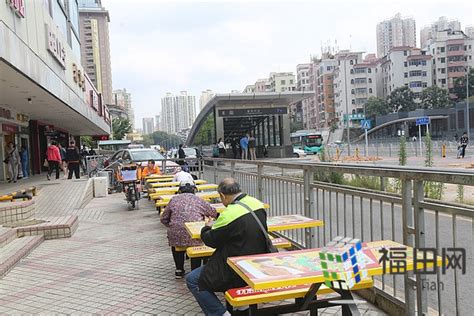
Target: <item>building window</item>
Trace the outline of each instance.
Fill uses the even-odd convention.
[[[354,74],[354,70],[352,68],[350,71],[350,74]]]
[[[422,74],[423,77],[426,77],[427,76],[427,72],[425,71],[423,71]]]
[[[408,73],[406,71],[404,74],[405,79],[406,78],[408,78]]]
[[[355,99],[352,99],[352,104],[355,104]]]
[[[354,84],[354,79],[351,79],[351,84]]]
[[[404,67],[408,67],[406,66],[408,65],[406,61],[404,63]]]
[[[445,63],[445,58],[443,57],[439,59],[441,60],[440,61],[441,63]]]
[[[350,62],[350,65],[353,65],[353,60],[351,58]]]
[[[445,47],[440,47],[440,51],[441,53],[445,52]]]
[[[372,83],[372,79],[370,77],[368,80],[368,83]]]
[[[371,68],[368,68],[368,73],[371,73]]]
[[[355,94],[355,90],[353,89],[351,89],[351,94]]]
[[[291,84],[289,85],[293,84],[293,80],[290,80],[289,84]]]
[[[407,52],[408,51],[404,50],[404,56],[407,56]]]
[[[281,80],[281,85],[285,85],[286,84],[286,80]]]
[[[441,83],[444,84],[446,84],[446,79],[441,79]]]
[[[426,88],[427,86],[427,82],[423,82],[422,85],[423,88]]]
[[[369,93],[373,93],[373,92],[372,88],[369,88]]]

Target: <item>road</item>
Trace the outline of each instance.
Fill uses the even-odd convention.
[[[393,205],[375,200],[350,196],[327,191],[317,190],[315,194],[315,217],[324,220],[325,227],[316,229],[316,246],[322,246],[336,236],[341,235],[359,238],[365,241],[387,239],[403,242],[402,227],[402,213],[400,205]],[[466,249],[467,255],[467,275],[458,274],[460,315],[467,315],[472,305],[470,293],[474,293],[474,283],[468,280],[474,280],[473,229],[473,223],[471,219],[458,217],[455,222],[456,242],[456,247]],[[264,201],[270,204],[270,215],[297,214],[304,214],[303,207],[303,191],[301,185],[288,185],[281,181],[264,181]],[[453,247],[453,229],[452,216],[447,214],[439,214],[438,230],[436,227],[436,218],[434,212],[425,211],[425,239],[426,247],[436,247],[436,236],[439,241],[439,249]],[[447,270],[446,275],[441,275],[440,280],[444,287],[441,292],[443,313],[447,315],[455,314],[454,293],[454,270]],[[248,176],[236,175],[245,191],[256,196],[256,182],[254,177]],[[392,288],[396,287],[397,296],[403,295],[403,276],[385,277],[386,286]],[[430,290],[428,294],[429,306],[437,311],[437,291]],[[303,230],[289,232],[289,237],[302,243],[304,239]],[[281,171],[277,168],[265,168],[264,175],[282,175]],[[241,165],[239,169],[252,172],[253,166]],[[301,159],[288,159],[292,161],[307,161],[312,159]],[[427,278],[437,284],[435,275]],[[220,172],[219,179],[230,175]]]

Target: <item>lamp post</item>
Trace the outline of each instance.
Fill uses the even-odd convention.
[[[467,131],[468,139],[470,139],[470,126],[469,101],[469,72],[470,70],[468,64],[466,67],[466,107],[467,126]]]
[[[348,96],[347,88],[349,85],[349,83],[347,81],[346,69],[347,67],[346,63],[347,57],[350,57],[350,53],[348,53],[345,57],[343,61],[344,61],[344,82],[346,83],[344,89],[345,87],[345,93],[346,113],[346,128],[347,132],[348,152],[348,156],[352,155],[351,154],[350,139],[349,120],[349,113]]]

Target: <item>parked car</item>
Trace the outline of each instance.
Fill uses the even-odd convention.
[[[190,170],[194,170],[198,168],[199,166],[199,159],[202,158],[202,154],[199,150],[199,149],[192,147],[184,147],[183,149],[185,153],[186,157],[186,163],[190,166]],[[178,152],[177,148],[172,150],[168,151],[167,156],[172,159],[177,159],[178,157]]]
[[[124,162],[130,161],[134,162],[144,168],[149,160],[155,160],[157,164],[163,172],[168,173],[173,173],[179,171],[179,165],[172,161],[166,161],[166,170],[164,170],[163,165],[163,161],[159,161],[165,159],[162,154],[155,150],[150,148],[146,149],[136,149],[123,149],[118,151],[109,159],[108,163],[111,164],[121,158]]]
[[[293,150],[293,157],[298,158],[302,157],[306,157],[306,155],[307,155],[303,149],[297,148],[294,147]]]

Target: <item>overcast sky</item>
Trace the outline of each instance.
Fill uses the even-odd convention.
[[[474,24],[474,1],[449,0],[443,1],[434,0],[360,1],[355,0],[301,1],[215,1],[103,0],[103,4],[110,13],[110,32],[113,84],[114,89],[125,88],[132,93],[132,104],[135,110],[136,128],[142,128],[142,118],[158,115],[161,110],[161,97],[167,92],[178,93],[184,89],[196,97],[197,107],[202,90],[211,89],[219,93],[227,93],[234,89],[243,90],[246,85],[254,83],[257,78],[266,78],[271,71],[295,71],[296,64],[308,62],[311,55],[320,55],[322,46],[329,42],[340,49],[349,49],[376,53],[376,24],[398,13],[415,18],[417,29],[417,39],[419,43],[419,30],[442,16],[459,19],[462,27]]]

